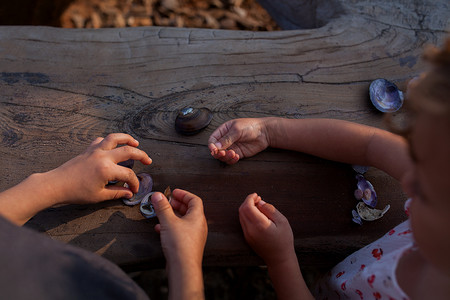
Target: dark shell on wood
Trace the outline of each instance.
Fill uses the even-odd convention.
[[[370,85],[369,90],[370,98],[372,103],[379,111],[391,113],[396,111],[400,109],[403,103],[403,93],[399,90],[395,84],[385,79],[375,79]]]
[[[197,133],[208,126],[212,119],[212,113],[209,109],[205,108],[195,108],[189,107],[181,110],[178,114],[175,121],[175,128],[178,133],[185,135],[192,135]]]

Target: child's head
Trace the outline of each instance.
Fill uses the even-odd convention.
[[[422,254],[436,267],[450,276],[450,141],[450,38],[442,49],[430,49],[425,53],[424,57],[433,64],[432,69],[410,84],[407,96],[407,100],[414,113],[414,119],[409,136],[411,153],[414,163],[412,169],[405,178],[403,186],[412,199],[410,210],[411,222],[415,239]]]

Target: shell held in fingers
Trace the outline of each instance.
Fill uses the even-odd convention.
[[[209,109],[205,108],[198,108],[186,107],[181,110],[178,114],[175,121],[175,128],[178,133],[185,135],[193,135],[199,133],[200,131],[208,126],[212,119],[212,113]]]
[[[138,193],[134,194],[132,198],[128,199],[123,198],[122,200],[124,204],[131,206],[135,205],[141,202],[144,197],[149,193],[152,191],[153,185],[153,180],[151,176],[149,174],[145,173],[139,173],[141,174],[137,174],[137,175],[139,182],[139,188]],[[124,187],[128,187],[129,186],[125,183]]]
[[[403,93],[399,90],[395,84],[385,79],[375,79],[370,85],[369,89],[370,99],[372,103],[379,111],[391,113],[396,111],[400,109],[403,103],[404,98]]]
[[[146,218],[152,218],[156,216],[156,213],[153,206],[151,202],[151,196],[155,193],[153,192],[152,192],[145,195],[140,204],[140,210],[142,215]]]

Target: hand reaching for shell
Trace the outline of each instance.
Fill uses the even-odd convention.
[[[260,152],[269,146],[269,140],[265,124],[266,124],[267,118],[246,118],[231,120],[219,126],[211,135],[208,141],[208,146],[213,157],[222,161],[228,164],[232,164],[237,163],[239,159],[252,156]]]
[[[57,168],[48,172],[31,175],[24,181],[0,194],[0,214],[19,225],[23,224],[40,211],[56,204],[81,203],[97,203],[106,200],[132,196],[138,189],[138,179],[132,170],[117,163],[131,159],[140,161],[146,165],[151,164],[152,161],[145,152],[136,148],[139,143],[129,135],[120,133],[109,134],[106,138],[98,138],[88,147],[86,151]],[[129,188],[113,186],[107,186],[108,182],[116,180],[128,183]],[[125,145],[120,147],[117,145]]]
[[[138,191],[139,183],[137,175],[129,168],[117,164],[130,159],[149,165],[152,161],[145,152],[136,148],[139,143],[129,135],[120,133],[109,134],[106,138],[98,138],[92,142],[85,152],[67,162],[58,168],[49,172],[54,174],[55,181],[54,186],[59,192],[60,202],[67,203],[96,203],[106,200],[122,198],[129,198]],[[129,188],[111,185],[106,185],[111,181],[119,181],[126,182]],[[117,145],[125,145],[120,147]]]

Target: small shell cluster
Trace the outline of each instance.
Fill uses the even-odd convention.
[[[151,196],[155,193],[152,192],[153,184],[153,180],[151,176],[147,173],[140,173],[136,175],[139,181],[139,187],[138,192],[134,194],[130,199],[122,198],[122,201],[125,205],[132,206],[140,204],[140,211],[143,216],[147,218],[152,218],[156,216],[156,213],[151,203]],[[128,160],[117,164],[132,169],[134,164],[134,160]],[[108,182],[109,185],[114,184],[120,184],[128,188],[128,183],[120,183],[116,181]],[[168,188],[169,192],[165,191],[166,197],[170,200],[170,188]]]
[[[372,221],[376,220],[380,218],[390,209],[390,205],[387,205],[383,210],[375,209],[375,207],[377,204],[377,195],[373,186],[369,181],[364,178],[363,173],[368,169],[360,166],[353,166],[353,168],[358,174],[356,175],[357,183],[357,188],[354,193],[356,199],[359,201],[356,207],[356,210],[352,210],[352,221],[362,226],[362,220],[368,221]]]

